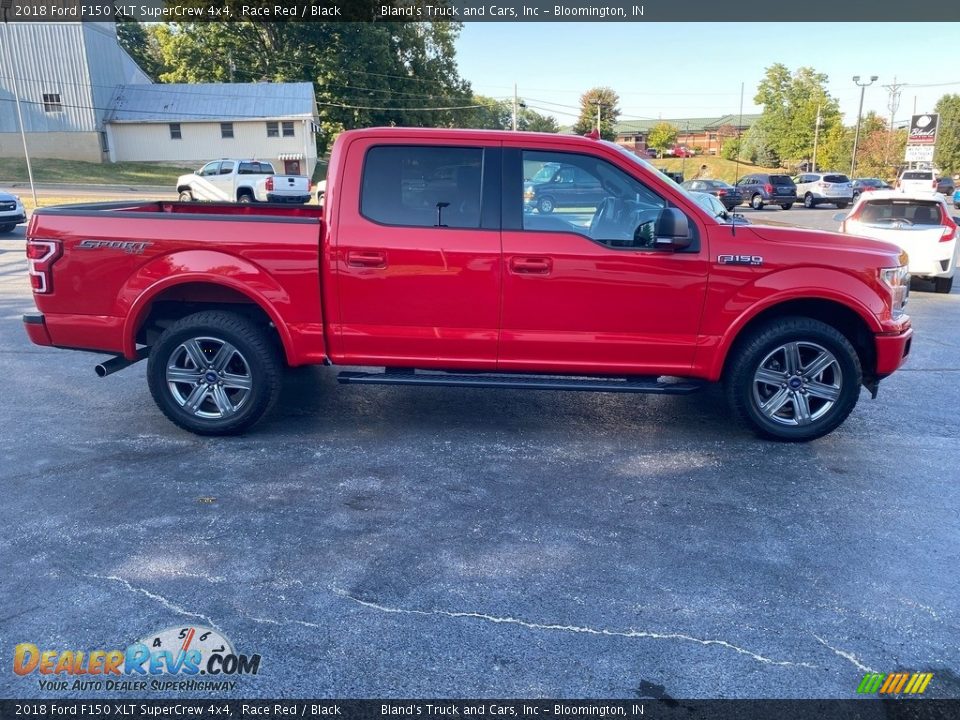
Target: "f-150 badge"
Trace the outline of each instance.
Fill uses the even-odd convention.
[[[719,264],[759,266],[763,264],[763,256],[747,255],[733,255],[725,254],[723,255],[719,255],[717,260]]]

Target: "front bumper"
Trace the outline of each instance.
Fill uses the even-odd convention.
[[[15,224],[20,224],[25,223],[27,219],[24,211],[12,214],[4,214],[0,213],[0,225]]]
[[[875,336],[876,352],[876,375],[878,379],[885,377],[891,374],[903,365],[911,349],[913,329],[908,328],[902,332],[895,334]]]

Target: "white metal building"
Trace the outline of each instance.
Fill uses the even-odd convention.
[[[0,158],[24,156],[14,98],[14,77],[18,85],[27,142],[31,157],[103,162],[132,161],[163,162],[189,167],[222,157],[242,157],[271,161],[279,172],[311,175],[316,165],[316,104],[312,83],[153,84],[118,43],[114,23],[64,22],[17,23],[0,26]]]
[[[114,23],[47,22],[29,23],[13,22],[0,26],[0,157],[23,157],[23,152],[14,94],[14,73],[18,84],[25,132],[32,157],[69,159],[102,162],[106,157],[106,138],[104,122],[115,88],[121,84],[132,86],[151,82],[118,43]]]
[[[161,161],[198,166],[209,160],[224,157],[252,158],[271,161],[279,172],[312,175],[317,160],[315,136],[317,121],[314,91],[311,83],[232,83],[228,84],[183,84],[121,85],[116,88],[106,120],[110,161]]]

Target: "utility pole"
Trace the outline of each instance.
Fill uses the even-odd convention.
[[[814,142],[811,172],[816,172],[816,164],[818,145],[818,138],[820,129],[822,124],[821,106],[819,103],[815,123],[815,137]]]
[[[869,83],[860,83],[860,76],[853,76],[853,80],[861,89],[861,97],[858,112],[856,129],[850,169],[850,179],[853,180],[854,176],[856,160],[856,156],[861,125],[862,113],[862,109],[864,100],[865,88],[873,84],[878,78],[878,76],[871,76]]]
[[[3,13],[5,47],[6,53],[5,63],[10,70],[14,86],[14,94],[20,131],[34,206],[36,208],[38,203],[26,138],[20,101],[19,84],[16,71],[12,63],[12,54],[9,28],[7,14],[12,5],[14,0],[0,0],[0,7]]]
[[[514,87],[512,117],[512,130],[517,132],[518,126],[518,92],[517,85],[515,82]]]
[[[890,116],[889,129],[885,153],[885,165],[890,166],[891,164],[890,152],[894,131],[895,114],[899,107],[900,97],[900,88],[904,86],[904,83],[897,83],[896,75],[892,84],[883,86],[889,93],[889,97],[887,107],[890,112]]]
[[[602,103],[596,100],[597,110],[597,116],[596,127],[598,134],[601,132],[600,125],[601,127],[601,111]]]

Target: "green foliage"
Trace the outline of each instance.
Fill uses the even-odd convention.
[[[817,170],[845,172],[849,170],[852,153],[854,134],[854,129],[845,127],[840,123],[830,128],[826,133],[821,135],[817,159]]]
[[[580,98],[580,116],[573,128],[574,133],[582,135],[588,133],[596,127],[597,105],[601,106],[601,113],[600,134],[603,139],[614,140],[616,136],[614,127],[620,115],[619,96],[615,91],[608,87],[594,87],[584,93]]]
[[[936,149],[934,157],[935,165],[945,174],[951,174],[960,173],[960,95],[948,94],[941,97],[937,103],[935,109],[940,115]]]
[[[727,140],[722,146],[720,156],[728,160],[735,160],[740,153],[742,143],[740,139],[736,138]]]
[[[821,136],[842,121],[837,100],[829,95],[826,89],[828,76],[809,67],[802,67],[792,73],[784,64],[776,63],[766,69],[764,79],[760,82],[754,101],[763,107],[762,116],[751,130],[757,129],[749,144],[752,153],[774,163],[792,164],[812,157],[818,105],[821,117]]]
[[[541,114],[533,110],[525,108],[521,111],[517,129],[535,132],[558,133],[560,129],[558,122],[553,117]]]
[[[460,24],[444,22],[390,23],[347,22],[267,23],[243,21],[218,23],[174,23],[150,25],[148,33],[160,65],[159,79],[164,82],[313,82],[318,106],[321,151],[344,129],[381,125],[430,126],[469,126],[477,123],[476,109],[483,115],[489,108],[475,108],[469,83],[458,77],[454,45],[460,31]],[[351,12],[372,17],[380,3],[367,0],[351,2]]]
[[[775,138],[763,122],[757,122],[743,136],[741,140],[741,157],[752,163],[769,167],[778,167],[780,162],[774,148]]]
[[[130,20],[121,14],[116,24],[118,41],[120,45],[152,80],[157,81],[160,74],[164,69],[159,47],[152,33],[148,32],[145,26],[135,20]]]
[[[660,122],[652,127],[648,135],[647,142],[648,147],[655,149],[661,157],[664,151],[673,146],[677,138],[678,132],[677,128],[669,123],[665,122]]]

